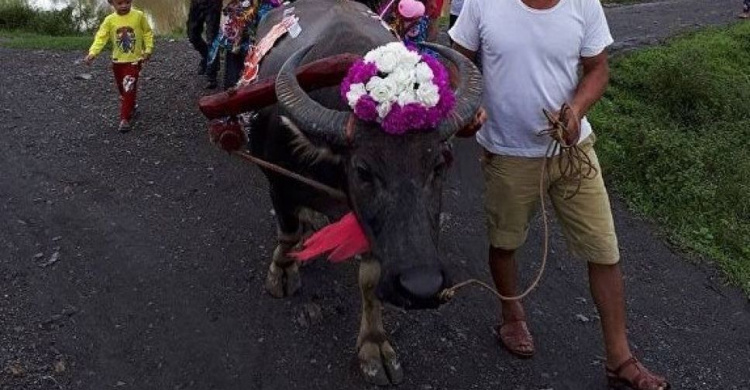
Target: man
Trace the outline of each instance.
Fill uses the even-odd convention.
[[[486,149],[483,166],[486,185],[485,197],[490,245],[489,264],[496,287],[502,295],[515,295],[517,285],[515,251],[525,242],[529,221],[539,203],[539,180],[550,137],[537,134],[551,125],[541,109],[548,110],[565,122],[568,131],[561,141],[568,145],[576,145],[587,155],[596,171],[601,173],[593,146],[595,139],[585,114],[602,95],[608,82],[609,72],[606,48],[613,42],[600,2],[595,0],[466,0],[460,15],[449,35],[457,49],[473,60],[480,51],[485,85],[484,106],[488,119],[475,138]],[[577,190],[577,184],[559,180],[558,155],[550,166],[550,178],[545,184],[572,251],[587,261],[591,292],[601,317],[606,353],[606,372],[610,386],[628,386],[633,389],[657,390],[670,388],[667,381],[649,371],[633,357],[627,341],[623,284],[617,242],[607,193],[600,174],[585,176],[574,198],[565,199]],[[526,323],[526,315],[520,301],[502,301],[502,324],[498,329],[499,340],[511,352],[522,357],[531,357],[534,352],[533,340]],[[564,103],[570,106],[558,113]]]
[[[207,88],[212,89],[217,87],[217,77],[219,65],[219,60],[215,61],[209,65],[208,60],[209,47],[207,42],[213,42],[219,32],[222,6],[222,0],[191,0],[187,24],[187,33],[189,40],[195,49],[200,53],[201,57],[198,74],[202,75],[205,74],[208,80]],[[205,40],[203,36],[204,26],[206,35]]]

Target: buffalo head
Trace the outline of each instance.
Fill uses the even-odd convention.
[[[276,92],[281,111],[309,137],[333,145],[340,151],[345,168],[349,203],[369,240],[372,254],[381,264],[382,275],[377,290],[379,298],[405,308],[435,307],[439,304],[438,293],[450,283],[439,258],[438,245],[442,191],[448,166],[449,140],[456,132],[471,121],[480,104],[481,92],[481,76],[474,64],[457,52],[444,46],[429,45],[450,62],[456,72],[456,106],[447,119],[442,121],[437,129],[409,133],[404,135],[391,135],[381,130],[378,123],[361,121],[350,112],[326,108],[306,94],[297,81],[295,71],[311,47],[303,49],[290,56],[279,73],[276,82]]]

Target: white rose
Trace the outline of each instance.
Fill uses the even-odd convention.
[[[390,73],[394,71],[399,65],[399,57],[394,53],[390,51],[386,51],[376,59],[375,63],[379,71],[386,73]]]
[[[438,87],[431,83],[420,84],[420,85],[416,92],[417,99],[427,107],[434,107],[438,102],[440,97]]]
[[[400,93],[405,90],[413,90],[414,86],[413,85],[416,79],[416,76],[413,68],[406,68],[402,67],[397,69],[387,77],[387,78],[393,82],[396,86],[397,93]]]
[[[431,82],[434,77],[432,70],[426,63],[422,62],[417,65],[416,64],[415,73],[416,82],[420,84],[426,84]]]
[[[417,65],[421,59],[421,57],[416,51],[411,51],[407,49],[401,53],[400,59],[400,63],[404,64],[404,66],[413,67]]]
[[[357,102],[363,95],[368,94],[363,83],[350,84],[350,90],[346,94],[347,101],[350,107],[355,107]]]
[[[379,60],[383,53],[382,47],[377,49],[372,50],[367,53],[366,54],[364,58],[365,62],[373,63],[377,63],[378,59]]]
[[[370,95],[376,102],[380,103],[387,102],[391,102],[395,100],[396,90],[396,85],[389,80],[375,76],[370,79],[366,85],[367,92],[369,90]]]
[[[397,101],[399,105],[403,107],[404,106],[408,104],[418,102],[418,100],[415,92],[413,89],[409,89],[400,93],[397,97]]]
[[[393,53],[398,53],[407,50],[405,46],[402,42],[398,41],[394,41],[387,44],[381,47],[382,50],[387,51]]]
[[[391,109],[392,105],[390,101],[386,101],[386,102],[381,103],[377,106],[377,110],[379,118],[382,119],[386,117],[384,116],[387,116]]]

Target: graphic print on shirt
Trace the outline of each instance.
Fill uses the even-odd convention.
[[[116,44],[120,50],[124,53],[132,53],[135,51],[136,43],[136,39],[135,32],[132,27],[127,26],[123,26],[116,30]]]

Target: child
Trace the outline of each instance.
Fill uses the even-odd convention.
[[[130,130],[130,123],[136,107],[136,100],[137,84],[142,62],[146,61],[150,58],[154,44],[152,30],[143,12],[132,8],[132,0],[108,0],[109,4],[114,8],[115,12],[106,17],[97,31],[95,38],[84,61],[89,66],[106,45],[107,40],[111,40],[113,46],[112,51],[113,70],[121,101],[119,131],[124,133]]]
[[[419,46],[423,43],[428,40],[430,19],[427,15],[424,3],[418,0],[400,0],[394,10],[390,12],[385,10],[386,20],[390,20],[390,24],[394,30],[402,39],[403,43],[407,46],[416,48],[423,54],[437,55],[429,49]]]
[[[738,16],[742,19],[746,19],[750,18],[750,0],[744,0],[743,8],[743,12]]]

